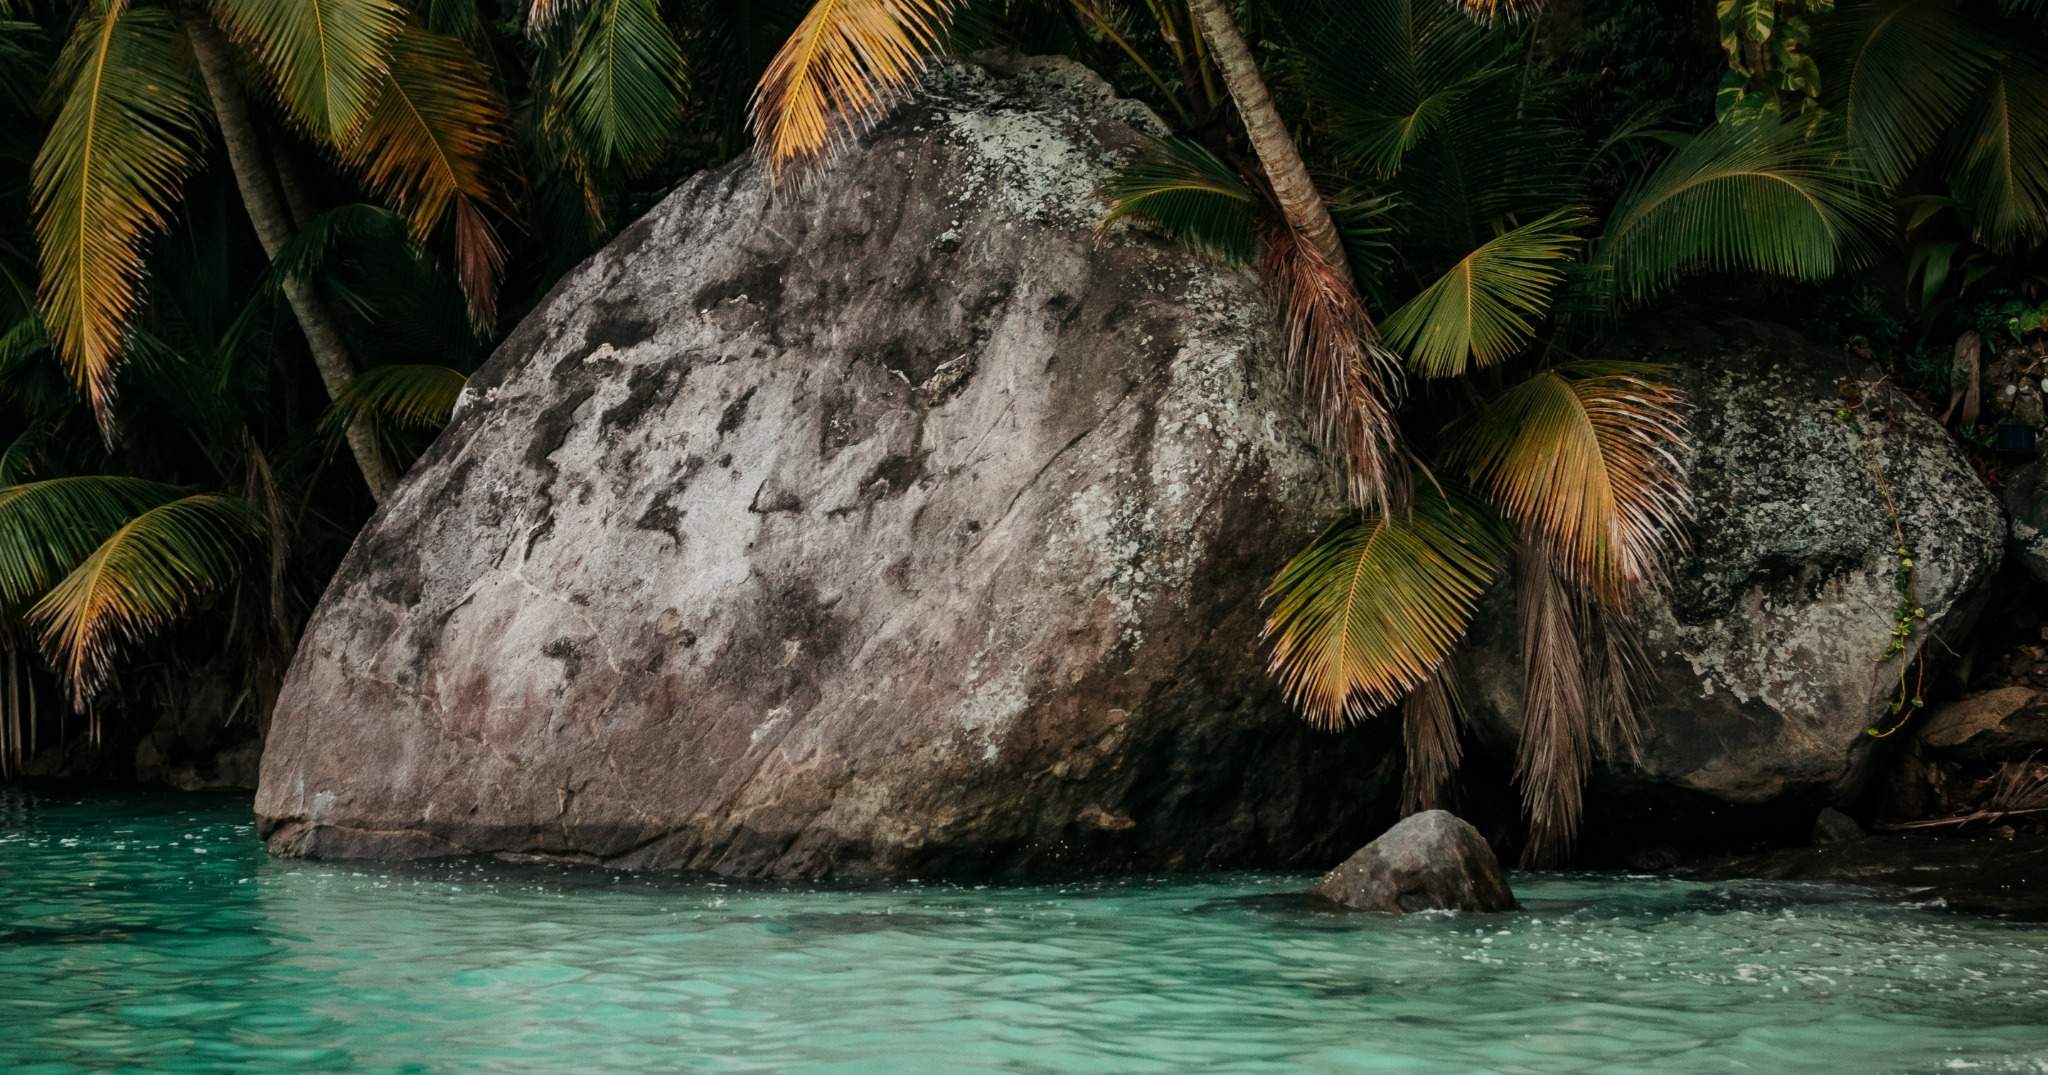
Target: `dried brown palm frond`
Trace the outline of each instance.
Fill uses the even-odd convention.
[[[1518,591],[1523,667],[1523,725],[1516,763],[1516,781],[1520,787],[1530,837],[1522,858],[1526,867],[1550,867],[1570,858],[1583,812],[1583,785],[1590,766],[1596,704],[1587,680],[1580,639],[1581,608],[1560,552],[1545,537],[1525,532],[1518,563]]]
[[[1586,676],[1591,707],[1593,746],[1603,758],[1640,757],[1642,727],[1639,715],[1644,687],[1653,673],[1629,614],[1596,601],[1586,601],[1581,606],[1584,617]]]
[[[1315,411],[1317,428],[1325,444],[1340,450],[1345,461],[1349,497],[1362,509],[1384,513],[1404,502],[1407,473],[1393,411],[1401,389],[1399,362],[1380,345],[1378,334],[1345,268],[1332,264],[1315,245],[1288,228],[1269,228],[1262,244],[1262,274],[1283,314],[1288,369],[1303,387]]]
[[[1459,730],[1463,710],[1449,658],[1402,701],[1402,713],[1406,764],[1401,809],[1402,816],[1448,806],[1449,783],[1463,758]]]
[[[1482,22],[1515,21],[1528,18],[1539,13],[1544,6],[1544,0],[1456,0],[1459,7],[1469,16]]]
[[[959,0],[818,0],[770,63],[753,94],[750,119],[758,154],[778,181],[801,174],[802,168],[820,161],[870,127],[922,76]]]

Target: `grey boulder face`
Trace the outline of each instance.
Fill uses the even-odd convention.
[[[1407,817],[1347,859],[1313,888],[1313,895],[1351,910],[1402,914],[1428,910],[1495,912],[1517,909],[1518,904],[1489,845],[1476,828],[1447,811],[1431,810]]]
[[[1690,553],[1677,564],[1672,592],[1642,608],[1637,619],[1653,666],[1641,756],[1597,767],[1587,826],[1628,829],[1623,842],[1649,831],[1711,834],[1715,829],[1771,827],[1794,833],[1824,803],[1853,797],[1871,774],[1878,740],[1867,730],[1888,726],[1903,664],[1936,637],[1953,638],[1966,631],[2001,560],[2004,528],[1997,503],[1939,425],[1870,370],[1783,328],[1730,319],[1675,322],[1629,335],[1614,356],[1666,363],[1690,395],[1696,521]],[[1520,663],[1512,609],[1482,617],[1469,662],[1471,707],[1486,752],[1510,765],[1520,729]],[[1924,614],[1903,657],[1883,661],[1898,614],[1898,547],[1888,494],[1913,565],[1913,599]],[[1849,408],[1843,385],[1869,397]]]
[[[1262,676],[1260,587],[1337,507],[1335,487],[1273,375],[1277,344],[1255,280],[1122,228],[1098,240],[1099,184],[1158,121],[1066,62],[1005,60],[939,71],[924,94],[797,193],[778,192],[744,163],[694,178],[559,285],[473,380],[451,425],[360,537],[309,625],[267,743],[255,810],[273,851],[313,857],[399,858],[477,853],[782,878],[930,876],[1330,862],[1381,820],[1396,754],[1369,732],[1333,737],[1305,729]]]
[[[2018,562],[2041,582],[2048,583],[2048,463],[2035,463],[2011,475],[2006,482],[2004,492],[2005,505],[2010,517],[2011,549]]]

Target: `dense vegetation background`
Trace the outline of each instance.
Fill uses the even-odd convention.
[[[832,141],[905,85],[929,52],[994,47],[1075,56],[1156,109],[1174,128],[1109,191],[1115,206],[1214,256],[1258,264],[1286,314],[1298,373],[1349,469],[1357,505],[1275,583],[1276,670],[1307,717],[1333,725],[1402,704],[1411,760],[1410,805],[1428,803],[1457,759],[1445,662],[1483,589],[1514,563],[1525,607],[1551,608],[1552,623],[1529,635],[1532,668],[1575,671],[1528,683],[1534,716],[1520,775],[1538,851],[1568,849],[1588,747],[1630,735],[1628,609],[1659,578],[1684,529],[1684,477],[1659,454],[1683,435],[1683,404],[1651,369],[1577,362],[1616,321],[1655,306],[1722,304],[1788,316],[1873,358],[1987,454],[2031,421],[1982,404],[1972,386],[1991,356],[2040,345],[2048,308],[2048,5],[2030,0],[1557,0],[1544,4],[1440,0],[822,0],[0,0],[0,603],[0,776],[53,740],[142,726],[200,681],[225,686],[223,720],[261,726],[305,618],[358,526],[451,410],[464,378],[556,280],[690,173],[760,148],[778,171],[827,166]],[[1371,606],[1334,605],[1331,578],[1372,576]],[[1273,89],[1271,115],[1246,97],[1249,74]]]

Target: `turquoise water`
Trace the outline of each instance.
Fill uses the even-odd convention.
[[[1950,913],[1900,896],[1847,888],[1607,877],[1517,878],[1526,914],[1392,918],[1315,913],[1298,898],[1305,877],[1258,875],[1028,887],[909,886],[875,891],[774,890],[576,871],[474,865],[394,869],[268,861],[240,801],[184,798],[35,799],[0,792],[0,1071],[973,1071],[1084,1072],[1210,1071],[2048,1071],[2048,927]]]

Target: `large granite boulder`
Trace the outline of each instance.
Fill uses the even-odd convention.
[[[1888,712],[1908,663],[1925,649],[1936,663],[1952,652],[1937,641],[1966,631],[2000,562],[2005,530],[1997,502],[1937,423],[1868,368],[1781,327],[1691,315],[1624,333],[1614,356],[1665,362],[1690,394],[1696,519],[1690,553],[1677,566],[1671,592],[1640,610],[1639,623],[1653,664],[1640,759],[1612,759],[1597,768],[1588,813],[1589,833],[1620,829],[1635,840],[1768,827],[1798,839],[1819,806],[1859,795],[1886,740],[1869,734],[1897,723]],[[1520,728],[1520,661],[1511,598],[1502,593],[1481,621],[1468,666],[1473,715],[1486,754],[1504,768],[1511,763]],[[1912,559],[1912,606],[1923,611],[1903,655],[1884,660],[1897,620],[1900,559]]]
[[[1123,228],[1098,240],[1099,184],[1158,121],[1067,62],[1001,60],[940,71],[924,94],[801,190],[780,192],[745,162],[694,178],[558,286],[473,379],[451,425],[359,538],[308,627],[266,745],[256,810],[272,850],[297,856],[394,858],[482,853],[774,877],[849,877],[1327,863],[1382,825],[1394,752],[1376,729],[1334,738],[1304,728],[1261,675],[1259,589],[1337,505],[1335,484],[1295,419],[1257,281]]]
[[[1518,904],[1487,841],[1472,825],[1444,810],[1431,810],[1408,816],[1329,873],[1312,889],[1312,895],[1347,909],[1400,914],[1429,910],[1493,912],[1516,909]]]

